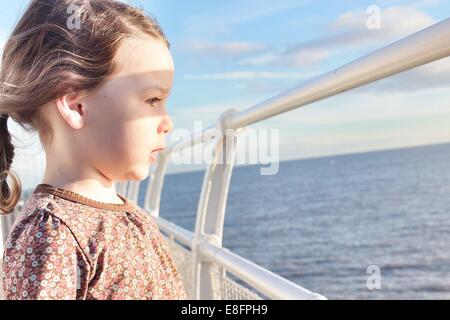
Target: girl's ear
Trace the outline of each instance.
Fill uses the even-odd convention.
[[[63,119],[74,129],[80,129],[83,127],[85,119],[84,118],[85,114],[83,105],[78,96],[73,94],[65,95],[56,99],[56,104],[59,111]]]

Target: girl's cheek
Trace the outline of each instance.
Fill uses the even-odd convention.
[[[144,125],[141,120],[132,120],[134,121],[129,121],[126,125],[122,126],[122,130],[118,130],[117,134],[118,134],[119,147],[125,151],[126,153],[131,154],[139,152],[144,149],[150,144],[147,142],[148,138],[148,133],[145,132]]]

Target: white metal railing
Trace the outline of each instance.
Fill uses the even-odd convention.
[[[215,124],[207,128],[200,134],[192,136],[189,140],[170,146],[159,154],[158,162],[154,172],[150,173],[150,182],[146,191],[144,209],[155,219],[173,251],[174,255],[180,257],[177,264],[184,267],[181,272],[191,298],[199,299],[234,298],[259,298],[258,294],[251,292],[225,275],[227,271],[266,297],[274,299],[325,299],[320,295],[309,291],[237,255],[222,247],[223,228],[226,204],[232,168],[234,164],[235,146],[240,132],[247,126],[274,116],[401,72],[450,56],[450,18],[441,22],[303,84],[243,111],[231,109],[224,112]],[[213,161],[206,169],[197,210],[195,232],[186,230],[159,217],[160,200],[165,173],[170,156],[174,152],[191,147],[197,143],[214,143]],[[117,191],[137,203],[140,181],[117,183]],[[225,129],[237,129],[232,136],[225,134]],[[228,159],[223,163],[219,163],[218,159]]]

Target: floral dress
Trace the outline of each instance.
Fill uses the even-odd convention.
[[[3,256],[2,284],[6,299],[167,299],[187,299],[182,281],[166,243],[154,219],[127,198],[117,195],[123,200],[124,204],[105,203],[96,201],[74,192],[44,184],[39,184],[26,204],[20,216],[15,222],[7,239]]]

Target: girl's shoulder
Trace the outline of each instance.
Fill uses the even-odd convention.
[[[32,195],[25,205],[13,224],[6,240],[5,247],[5,254],[10,250],[15,250],[19,252],[23,250],[33,251],[37,247],[41,247],[45,250],[49,250],[45,248],[53,245],[54,240],[56,245],[64,245],[78,246],[78,242],[71,228],[66,222],[66,217],[62,214],[57,205],[53,202],[51,197],[42,197],[39,195]],[[62,240],[57,243],[57,240]]]
[[[82,284],[84,289],[89,278],[88,276],[90,268],[89,258],[82,249],[79,242],[71,228],[60,216],[58,211],[49,199],[32,196],[23,209],[20,216],[15,221],[5,243],[2,267],[2,286],[7,299],[36,299],[52,297],[75,299],[79,294],[84,294],[75,290]]]
[[[83,253],[83,246],[84,242],[83,237],[84,232],[83,227],[78,224],[75,213],[62,205],[53,195],[42,193],[33,193],[27,201],[12,226],[5,243],[5,256],[13,251],[19,253],[24,250],[33,251],[38,248],[38,251],[51,251],[51,247],[69,247],[76,251],[81,250]]]
[[[46,192],[34,192],[31,196],[23,208],[18,219],[17,223],[35,223],[39,220],[51,220],[63,225],[72,235],[80,245],[84,248],[89,239],[94,235],[101,225],[114,225],[114,221],[108,221],[115,215],[105,215],[102,211],[92,207],[62,198]]]

